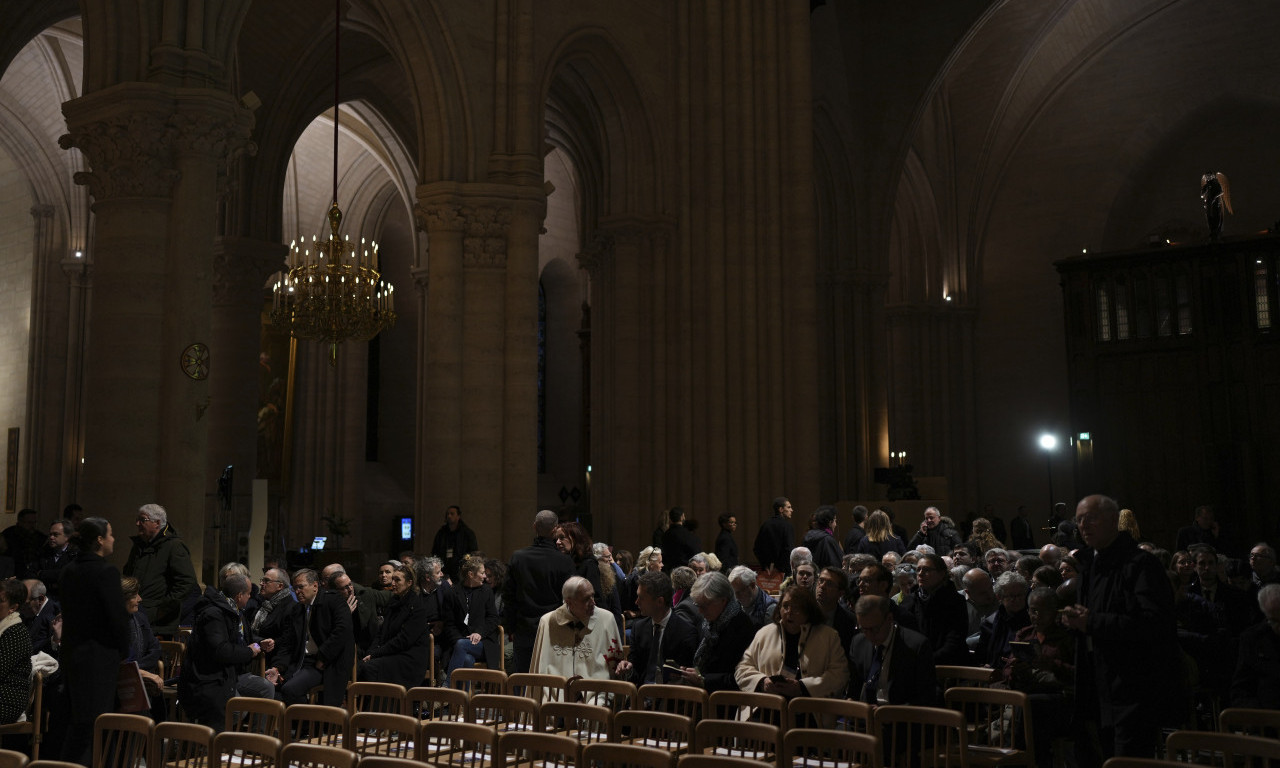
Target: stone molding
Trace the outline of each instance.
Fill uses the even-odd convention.
[[[414,210],[418,228],[429,233],[443,231],[462,231],[465,226],[465,220],[461,212],[461,205],[456,203],[425,203],[418,202]]]
[[[507,236],[512,217],[512,208],[508,206],[484,205],[462,207],[461,214],[465,221],[463,241],[463,263],[465,268],[500,269],[505,267],[507,251]]]

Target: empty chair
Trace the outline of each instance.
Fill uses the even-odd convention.
[[[303,743],[292,743],[284,746],[280,755],[280,764],[289,768],[355,768],[359,758],[356,753],[341,747]]]
[[[643,706],[654,711],[668,712],[689,717],[695,722],[704,718],[708,709],[708,695],[705,690],[691,686],[668,684],[647,684],[638,688],[638,700],[632,707]]]
[[[708,717],[723,720],[752,720],[776,726],[782,725],[787,705],[785,697],[774,694],[725,690],[711,692],[708,702]]]
[[[362,756],[359,765],[362,768],[423,768],[426,764],[413,759],[382,756]]]
[[[965,719],[959,711],[941,708],[898,705],[884,705],[874,710],[874,727],[883,739],[881,754],[884,766],[940,766],[969,768]]]
[[[763,723],[707,719],[696,723],[694,731],[694,752],[700,754],[747,758],[770,763],[776,762],[781,743],[781,730],[779,726]]]
[[[511,695],[525,696],[534,700],[540,705],[553,701],[564,701],[567,679],[559,675],[524,673],[516,673],[508,676],[504,686],[504,693]]]
[[[550,702],[539,708],[540,730],[559,733],[575,738],[581,744],[595,743],[608,740],[613,730],[613,712],[606,707],[573,702]]]
[[[347,691],[346,707],[349,713],[364,712],[381,712],[393,714],[405,714],[406,689],[401,684],[361,681],[349,683]]]
[[[345,709],[331,706],[311,704],[294,704],[286,708],[285,723],[281,733],[282,740],[288,735],[293,741],[306,743],[345,748],[349,741],[348,733],[349,717]]]
[[[1225,733],[1237,733],[1243,735],[1259,736],[1274,739],[1280,739],[1280,710],[1245,708],[1232,707],[1222,711],[1219,716],[1219,730]]]
[[[351,715],[349,721],[350,742],[347,747],[363,756],[376,755],[393,757],[412,758],[416,757],[415,744],[420,724],[419,719],[406,715],[378,712],[358,712]]]
[[[228,701],[224,723],[224,731],[257,733],[278,738],[285,718],[285,705],[278,700],[249,697],[233,697]]]
[[[147,760],[154,724],[150,717],[131,714],[104,713],[95,720],[93,740],[93,764],[95,768],[141,768]]]
[[[181,672],[181,668],[185,657],[186,643],[176,640],[159,640],[161,655],[159,662],[159,674],[166,682],[162,689],[162,695],[165,700],[166,712],[169,719],[175,719],[177,714],[177,687],[176,682]]]
[[[620,711],[634,708],[637,700],[637,686],[627,681],[580,678],[570,682],[568,688],[570,701],[609,707],[615,714]]]
[[[431,686],[417,686],[406,691],[406,713],[423,721],[430,720],[450,720],[461,721],[465,719],[468,711],[469,694],[465,691]]]
[[[584,768],[673,768],[675,761],[674,754],[665,750],[633,745],[603,743],[587,744],[582,750],[580,765]]]
[[[506,678],[506,673],[500,670],[477,668],[458,668],[450,677],[450,687],[456,689],[465,691],[473,696],[478,693],[503,694]]]
[[[23,753],[12,750],[4,749],[0,749],[0,768],[23,768],[26,764],[28,760],[27,756]]]
[[[785,732],[783,739],[783,750],[778,762],[779,768],[848,768],[853,765],[862,768],[878,768],[881,764],[879,739],[872,734],[835,730],[800,728],[791,728]]]
[[[439,766],[458,766],[462,768],[474,768],[478,765],[492,765],[496,750],[498,734],[494,728],[476,724],[439,721],[422,722],[417,743],[418,759]]]
[[[495,759],[495,765],[511,768],[568,768],[577,764],[580,746],[577,740],[566,736],[546,733],[508,732],[498,735],[498,755]]]
[[[689,717],[673,713],[642,710],[629,710],[615,715],[613,740],[624,743],[667,750],[675,754],[683,753],[688,750],[693,739],[693,722]]]
[[[761,768],[761,763],[755,760],[744,758],[715,755],[687,754],[679,756],[677,764],[679,768]]]
[[[148,764],[152,768],[159,766],[168,766],[172,768],[210,768],[212,743],[215,733],[212,728],[199,724],[176,722],[163,722],[155,725]]]
[[[1227,768],[1239,766],[1259,768],[1267,768],[1269,761],[1280,760],[1280,741],[1254,736],[1197,731],[1179,730],[1170,734],[1166,741],[1166,753],[1169,758]]]
[[[967,726],[966,737],[969,762],[974,766],[1036,765],[1036,753],[1029,700],[1026,694],[1018,691],[989,688],[955,687],[945,691],[944,699],[947,706],[962,713]]]
[[[469,722],[487,725],[496,728],[499,732],[512,731],[535,731],[539,720],[537,702],[532,699],[521,696],[490,694],[475,694],[470,699]]]
[[[213,742],[213,750],[214,768],[242,768],[249,765],[255,768],[273,768],[279,763],[279,756],[282,746],[280,739],[259,733],[224,732],[215,735]]]
[[[825,728],[864,733],[871,733],[872,706],[864,702],[844,699],[798,696],[788,702],[787,726],[803,728]]]

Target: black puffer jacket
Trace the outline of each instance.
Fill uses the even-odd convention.
[[[195,621],[181,671],[178,687],[179,700],[190,717],[197,722],[220,730],[227,701],[233,696],[239,668],[253,660],[253,651],[240,633],[240,616],[234,604],[219,591],[209,586],[199,599],[195,609]]]

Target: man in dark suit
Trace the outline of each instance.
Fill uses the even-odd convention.
[[[75,560],[78,550],[69,544],[69,537],[74,531],[70,521],[58,520],[51,524],[45,547],[40,556],[30,567],[28,575],[42,582],[53,596],[57,596],[58,591],[57,585],[62,569]]]
[[[937,681],[932,647],[924,635],[897,625],[893,619],[888,598],[872,595],[863,595],[854,606],[860,630],[849,646],[850,697],[872,704],[937,706]]]
[[[674,591],[671,579],[663,572],[646,572],[639,579],[636,602],[642,617],[632,625],[632,640],[628,658],[620,661],[615,671],[616,675],[637,685],[656,682],[665,682],[661,666],[668,660],[681,667],[691,666],[698,642],[697,630],[670,608]]]
[[[1268,584],[1260,589],[1257,600],[1266,620],[1245,630],[1240,638],[1238,662],[1230,691],[1230,706],[1237,707],[1280,709],[1280,584]]]
[[[664,570],[669,571],[674,568],[687,565],[690,558],[703,551],[701,543],[695,534],[685,526],[686,516],[684,510],[680,507],[672,507],[668,513],[670,524],[662,539],[662,547],[664,558]]]
[[[576,573],[574,561],[556,548],[552,534],[559,521],[555,511],[541,510],[534,518],[535,539],[532,544],[515,552],[510,562],[506,581],[504,585],[502,623],[513,644],[514,654],[513,672],[528,672],[537,633],[538,623],[543,615],[558,608],[562,602],[561,589],[567,579]]]
[[[321,590],[318,573],[310,568],[296,572],[293,581],[294,589],[299,601],[292,611],[293,621],[278,640],[282,647],[275,667],[267,671],[267,679],[273,682],[284,679],[278,690],[279,697],[287,704],[304,703],[311,688],[323,684],[321,704],[342,707],[353,665],[354,647],[351,613],[344,598],[333,590]]]
[[[60,606],[47,596],[45,584],[36,579],[25,579],[24,583],[28,590],[27,611],[31,613],[31,618],[27,625],[31,640],[33,653],[48,651],[50,642],[50,626],[54,617],[60,613]]]
[[[791,519],[793,509],[790,501],[785,496],[773,499],[773,517],[765,521],[759,530],[753,546],[753,551],[761,569],[774,569],[788,575],[791,571],[789,558],[795,542],[795,533]]]

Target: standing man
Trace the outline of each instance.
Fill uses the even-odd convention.
[[[664,556],[665,570],[669,571],[673,568],[686,565],[693,556],[703,551],[701,543],[695,534],[685,526],[686,515],[682,507],[673,507],[668,511],[669,526],[663,537],[662,549]]]
[[[1220,528],[1215,518],[1214,509],[1206,504],[1195,508],[1193,524],[1179,529],[1176,539],[1176,550],[1190,550],[1192,546],[1202,544],[1208,545],[1219,551],[1223,550],[1222,543],[1220,539]]]
[[[461,519],[461,508],[455,504],[446,509],[445,524],[440,527],[435,536],[432,548],[432,555],[439,558],[443,562],[444,569],[451,579],[457,579],[457,569],[464,556],[479,549],[476,534]]]
[[[198,587],[188,548],[167,523],[167,512],[159,504],[146,504],[139,508],[136,523],[138,535],[132,537],[133,545],[122,574],[138,579],[142,606],[155,633],[161,636],[176,634],[184,600],[197,592]]]
[[[1035,548],[1033,528],[1028,518],[1028,513],[1025,505],[1020,505],[1015,516],[1010,524],[1011,545],[1013,549],[1024,550]]]
[[[51,524],[44,550],[32,569],[29,575],[43,582],[55,597],[58,593],[57,583],[63,568],[73,561],[78,553],[77,549],[69,544],[70,535],[74,532],[70,522],[66,520],[58,520]]]
[[[721,562],[721,571],[726,574],[739,564],[738,546],[734,537],[737,527],[736,516],[730,513],[723,513],[718,520],[721,530],[716,539],[714,553]]]
[[[335,592],[321,589],[319,573],[311,569],[302,569],[295,574],[293,583],[298,602],[292,613],[293,620],[278,640],[282,646],[277,657],[277,664],[267,671],[267,679],[274,683],[282,681],[278,692],[286,705],[305,702],[311,687],[323,684],[320,704],[342,707],[353,665],[354,653],[351,612],[344,598]]]
[[[791,520],[793,509],[790,501],[785,496],[773,499],[773,516],[762,524],[754,543],[753,551],[761,569],[778,571],[790,575],[789,555],[795,546],[795,533]]]
[[[816,510],[814,518],[815,527],[806,532],[802,544],[809,549],[814,563],[818,570],[829,567],[840,569],[844,553],[835,534],[836,526],[836,508],[832,506],[821,506]]]
[[[855,552],[858,544],[866,535],[862,526],[868,515],[868,511],[865,506],[859,505],[853,506],[851,524],[849,530],[846,534],[843,543],[843,550],[847,555]]]
[[[514,654],[514,672],[528,672],[539,622],[543,615],[555,610],[561,604],[563,584],[576,573],[572,558],[556,549],[552,534],[558,522],[558,516],[552,510],[541,510],[536,514],[534,524],[535,538],[531,545],[515,552],[509,566],[503,594],[503,625],[513,644]]]
[[[46,538],[37,527],[38,512],[33,509],[22,509],[17,514],[16,523],[0,532],[6,545],[6,554],[15,561],[15,573],[19,576],[26,574],[31,563],[36,562]]]
[[[907,545],[907,549],[914,549],[921,544],[926,544],[931,547],[937,555],[942,556],[950,555],[953,549],[962,543],[958,532],[950,526],[941,522],[941,514],[939,509],[933,505],[925,509],[921,525],[919,529]]]
[[[1095,494],[1078,502],[1075,519],[1085,546],[1078,553],[1079,568],[1077,605],[1063,609],[1063,624],[1078,633],[1076,692],[1077,721],[1097,727],[1102,756],[1092,753],[1090,738],[1075,739],[1080,766],[1098,765],[1113,756],[1154,757],[1165,709],[1184,701],[1177,676],[1170,671],[1180,669],[1173,591],[1162,565],[1154,556],[1140,549],[1129,534],[1118,529],[1119,507],[1112,498]]]

